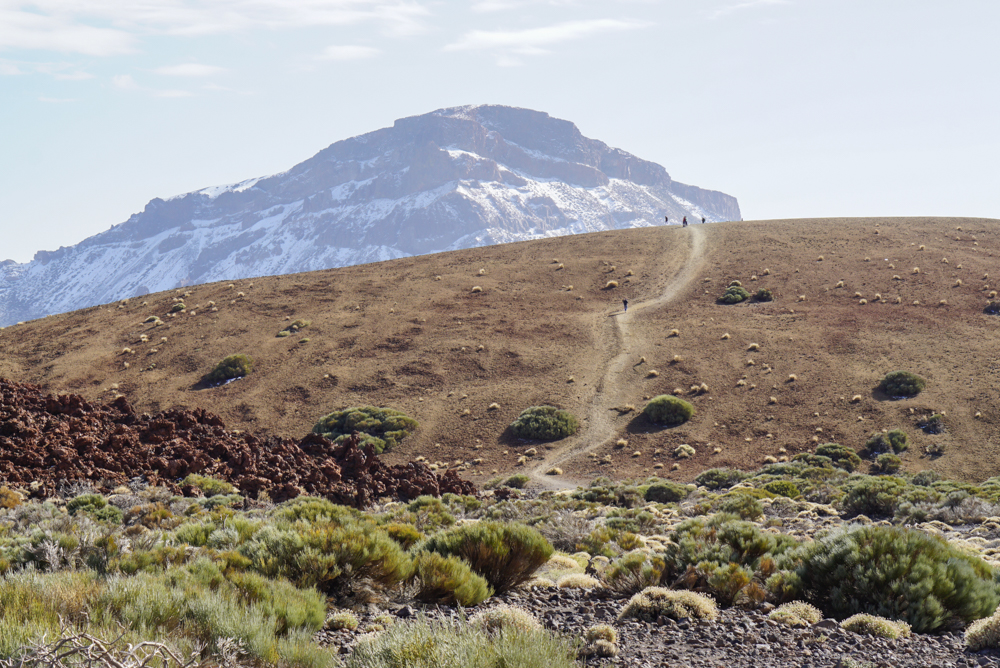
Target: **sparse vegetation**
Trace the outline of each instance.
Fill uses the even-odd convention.
[[[760,288],[754,295],[754,300],[758,302],[769,302],[774,300],[773,293],[770,289],[764,288]]]
[[[533,406],[524,410],[510,426],[511,432],[518,438],[551,441],[562,439],[574,434],[579,426],[577,419],[567,411],[551,406]]]
[[[312,431],[338,443],[344,440],[356,431],[364,436],[359,446],[364,447],[370,444],[374,446],[376,453],[392,450],[404,438],[418,428],[418,423],[403,413],[393,409],[370,406],[363,406],[336,411],[325,416],[317,422]]]
[[[898,454],[907,450],[909,446],[909,440],[907,434],[902,430],[897,428],[886,432],[875,432],[871,434],[866,442],[866,449],[870,456],[876,456],[882,453],[889,453]]]

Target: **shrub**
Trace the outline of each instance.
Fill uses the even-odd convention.
[[[502,668],[510,666],[521,668],[575,668],[579,642],[558,636],[544,630],[525,631],[511,628],[500,634],[489,634],[470,624],[464,625],[456,621],[429,621],[420,617],[416,622],[394,625],[382,633],[361,636],[346,663],[346,668],[440,668],[454,666],[465,668]]]
[[[1000,315],[1000,301],[990,301],[984,309],[984,313],[990,315]]]
[[[885,453],[878,456],[873,467],[878,472],[884,474],[893,474],[899,471],[902,465],[902,461],[900,457],[891,453]]]
[[[900,429],[894,429],[886,433],[880,432],[875,432],[870,435],[865,445],[866,449],[870,455],[877,455],[881,453],[899,453],[904,451],[909,447],[908,437],[906,433]]]
[[[96,511],[104,508],[108,505],[106,500],[101,494],[83,494],[74,498],[68,502],[66,508],[69,515],[75,515],[78,511],[91,512]]]
[[[688,402],[672,395],[658,395],[648,402],[642,413],[653,423],[673,427],[687,422],[695,413],[695,408]]]
[[[383,527],[389,537],[400,545],[404,550],[408,550],[425,537],[424,535],[411,524],[394,522],[388,524]]]
[[[5,486],[0,486],[0,508],[11,509],[18,507],[23,503],[23,498],[21,494],[12,490]]]
[[[714,620],[717,616],[717,608],[714,600],[706,596],[687,590],[672,590],[660,587],[648,587],[631,598],[618,616],[619,621],[631,618],[654,622],[662,615],[677,620],[687,618]]]
[[[396,410],[371,406],[365,406],[345,409],[328,414],[317,422],[312,431],[339,444],[356,431],[364,436],[359,446],[363,447],[372,444],[377,454],[390,451],[409,434],[419,427],[417,421]]]
[[[691,487],[668,481],[661,481],[649,486],[644,495],[645,501],[659,503],[676,503],[687,497],[692,491]]]
[[[911,481],[913,485],[924,486],[929,486],[933,483],[941,479],[940,474],[932,470],[923,470],[914,475]]]
[[[939,434],[946,431],[942,416],[936,413],[923,418],[917,422],[917,426],[923,431],[929,434]]]
[[[780,623],[793,626],[800,625],[810,625],[818,623],[822,618],[822,612],[814,606],[808,603],[801,601],[793,601],[780,605],[769,614],[769,619],[773,620]]]
[[[918,633],[936,632],[970,622],[992,613],[1000,602],[1000,593],[991,568],[987,563],[950,545],[941,538],[910,529],[881,526],[855,526],[823,537],[806,546],[798,572],[804,589],[827,615],[840,618],[859,613],[867,613],[905,621]]]
[[[906,622],[889,620],[883,617],[861,613],[852,616],[842,621],[840,626],[846,630],[857,634],[868,635],[893,640],[911,635],[911,628]]]
[[[881,383],[880,387],[888,396],[896,398],[908,398],[913,397],[920,393],[925,387],[926,381],[922,378],[908,371],[898,370],[886,374]]]
[[[768,302],[773,301],[773,294],[771,290],[765,288],[761,288],[754,294],[754,299],[759,302]]]
[[[724,468],[715,468],[706,470],[699,474],[695,479],[695,483],[700,486],[704,486],[710,490],[727,489],[751,476],[751,474],[740,471],[736,469]]]
[[[846,517],[851,517],[862,514],[871,517],[893,517],[906,487],[904,480],[889,476],[858,476],[847,481],[844,486],[845,493],[839,503],[840,508]]]
[[[862,463],[861,459],[851,448],[835,443],[826,443],[817,447],[815,453],[816,455],[829,458],[834,466],[845,470],[851,472],[855,471]]]
[[[533,406],[524,410],[510,426],[513,435],[518,438],[551,441],[562,439],[576,433],[579,425],[577,419],[567,411],[550,406]]]
[[[605,585],[610,589],[620,594],[633,594],[651,586],[659,585],[667,564],[661,555],[650,555],[641,550],[636,549],[628,552],[612,562],[602,574]]]
[[[601,582],[592,576],[581,573],[568,573],[559,577],[555,584],[559,588],[582,589],[594,589],[601,588]]]
[[[451,605],[455,604],[465,607],[472,607],[487,599],[492,593],[485,579],[474,573],[466,562],[456,556],[446,556],[433,552],[419,552],[414,559],[415,575],[419,582],[419,589],[416,596],[418,600],[427,603]]]
[[[964,638],[969,650],[975,652],[983,649],[1000,647],[1000,608],[989,617],[974,621],[965,632]]]
[[[335,630],[342,630],[344,629],[353,631],[357,629],[360,623],[358,618],[352,611],[343,610],[334,613],[327,622],[327,628]]]
[[[542,626],[536,618],[529,612],[521,608],[502,603],[491,608],[477,613],[469,618],[469,624],[491,634],[497,634],[511,630],[529,632],[541,630]]]
[[[190,474],[181,481],[181,485],[190,485],[198,488],[207,497],[212,497],[218,495],[227,495],[235,493],[237,490],[235,486],[227,482],[210,477],[196,474]]]
[[[530,482],[530,478],[527,474],[518,473],[507,478],[502,484],[504,486],[516,489],[522,489]]]
[[[618,636],[616,629],[612,626],[608,624],[597,624],[588,628],[585,633],[585,639],[587,643],[592,643],[598,640],[604,640],[613,644],[617,644]]]
[[[753,520],[763,515],[763,504],[750,493],[743,493],[743,490],[739,490],[728,493],[721,498],[718,504],[718,509],[720,512],[735,515],[745,520]]]
[[[176,313],[184,310],[188,307],[182,302],[177,302],[169,309],[169,313]]]
[[[739,303],[749,299],[750,294],[747,290],[740,286],[731,286],[726,289],[723,295],[718,298],[718,303],[729,304]]]
[[[485,578],[496,594],[500,595],[530,579],[533,573],[551,557],[554,550],[545,538],[534,529],[520,524],[507,524],[491,521],[481,521],[476,523],[454,528],[431,537],[422,545],[422,549],[446,556],[456,556],[466,560],[474,571]]]
[[[217,385],[229,380],[247,376],[252,372],[253,366],[253,360],[248,356],[244,354],[235,354],[226,357],[214,367],[215,368],[203,377],[202,382],[207,385]]]
[[[774,480],[763,485],[763,489],[773,494],[790,498],[795,498],[801,495],[799,488],[792,482],[784,480]]]

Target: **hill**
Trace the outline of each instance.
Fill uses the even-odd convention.
[[[570,122],[527,109],[487,105],[451,108],[397,120],[393,126],[337,142],[285,172],[153,201],[126,221],[70,247],[38,252],[31,263],[0,262],[0,325],[193,284],[315,270],[511,241],[662,224],[666,215],[678,223],[684,215],[712,220],[740,220],[739,204],[732,196],[673,181],[665,168],[585,136]]]
[[[530,471],[541,484],[570,485],[603,475],[615,478],[652,474],[690,482],[705,467],[751,468],[834,441],[860,450],[871,431],[902,427],[913,441],[903,458],[905,471],[933,469],[952,479],[979,480],[1000,473],[997,361],[1000,319],[982,312],[998,279],[988,277],[1000,251],[1000,226],[995,219],[876,218],[773,221],[621,230],[470,249],[302,274],[194,286],[34,321],[0,330],[0,376],[103,402],[123,393],[138,412],[200,407],[221,415],[229,427],[298,438],[330,411],[365,403],[399,409],[419,421],[421,427],[388,456],[390,462],[424,456],[480,483],[497,472]],[[574,413],[583,425],[576,436],[548,445],[515,440],[505,429],[525,407],[553,404]],[[659,429],[638,415],[647,398],[676,390],[696,406],[697,416],[679,428]],[[198,380],[226,355],[243,352],[255,358],[252,375],[222,387],[202,389]],[[927,379],[926,389],[913,399],[891,400],[876,389],[885,372],[909,369]],[[773,291],[774,301],[721,305],[716,300],[732,280]],[[942,414],[946,432],[923,434],[915,422],[933,413]],[[311,323],[292,336],[276,336],[297,318]],[[672,455],[679,444],[690,444],[697,453],[683,460]],[[924,452],[932,444],[944,452],[935,458]],[[542,475],[554,465],[564,470],[560,476]],[[179,298],[187,308],[170,314]],[[155,314],[163,324],[144,323]]]

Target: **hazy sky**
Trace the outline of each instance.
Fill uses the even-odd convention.
[[[150,199],[283,171],[335,141],[390,125],[396,119],[454,105],[490,103],[527,107],[575,122],[584,134],[663,165],[676,180],[736,195],[745,219],[882,215],[968,215],[1000,218],[1000,7],[995,0],[300,0],[0,0],[0,259],[29,260],[36,250],[74,244],[140,211]]]

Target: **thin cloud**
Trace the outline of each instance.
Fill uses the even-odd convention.
[[[67,103],[71,103],[79,100],[76,98],[58,98],[46,97],[42,96],[37,99],[41,102],[58,104]]]
[[[791,4],[790,0],[748,0],[748,1],[728,5],[717,9],[712,12],[710,17],[714,19],[719,18],[737,12],[758,7],[784,5]]]
[[[333,45],[325,48],[322,53],[315,57],[319,60],[342,61],[349,61],[365,59],[374,57],[380,54],[382,50],[372,47],[357,45]]]
[[[543,27],[512,31],[499,30],[495,31],[474,30],[467,33],[458,40],[444,47],[445,51],[493,50],[524,55],[538,55],[548,52],[544,47],[564,42],[581,39],[604,33],[633,30],[645,27],[651,24],[635,21],[611,19],[595,19],[566,22]]]
[[[112,77],[112,83],[116,88],[128,90],[134,90],[138,89],[138,86],[131,75],[116,75]]]
[[[63,52],[102,57],[132,53],[135,49],[135,38],[126,32],[114,28],[98,27],[76,22],[69,16],[61,14],[46,14],[43,6],[40,13],[26,10],[15,3],[12,8],[0,6],[0,49],[42,50]]]
[[[182,90],[152,90],[151,93],[154,97],[167,98],[180,98],[193,96],[193,92]]]
[[[180,65],[164,66],[154,69],[154,73],[167,76],[188,77],[205,77],[212,76],[226,72],[225,68],[197,63],[185,63]]]
[[[17,65],[8,62],[0,61],[0,76],[15,76],[23,74],[23,73]]]

